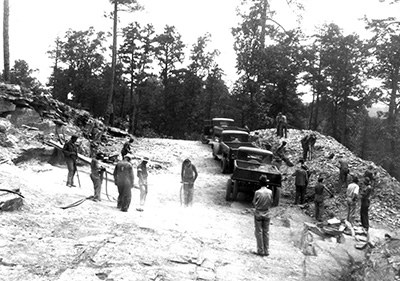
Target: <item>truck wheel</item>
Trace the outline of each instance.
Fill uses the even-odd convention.
[[[227,160],[224,156],[221,161],[221,170],[223,174],[226,174],[228,169],[227,166]]]
[[[233,200],[231,201],[235,201],[237,198],[239,190],[239,183],[237,179],[234,183],[233,188],[232,195],[231,199]]]
[[[226,189],[226,201],[230,201],[231,200],[231,196],[233,189],[232,180],[230,179],[228,179]]]

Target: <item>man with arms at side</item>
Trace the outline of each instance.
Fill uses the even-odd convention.
[[[131,189],[134,185],[134,173],[132,165],[130,162],[132,157],[131,154],[127,154],[122,161],[118,162],[115,168],[113,173],[115,184],[117,185],[119,194],[118,199],[117,208],[120,208],[122,212],[127,212],[129,208],[131,201]]]
[[[273,194],[269,185],[267,189],[267,177],[263,174],[259,179],[260,184],[261,188],[256,191],[252,202],[255,209],[254,217],[255,225],[255,235],[257,243],[257,252],[254,253],[261,256],[269,256],[269,237],[270,213],[270,209],[273,204]]]
[[[77,170],[76,162],[78,157],[76,142],[78,138],[78,136],[74,135],[72,135],[70,139],[67,143],[64,144],[63,151],[68,170],[67,182],[66,186],[74,187],[74,176]]]
[[[353,176],[353,178],[352,183],[349,184],[346,192],[347,202],[347,221],[350,222],[353,227],[354,227],[354,220],[357,203],[359,192],[358,178],[357,176]]]

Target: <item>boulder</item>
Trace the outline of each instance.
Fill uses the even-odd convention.
[[[4,113],[5,112],[11,112],[15,110],[16,109],[16,105],[13,103],[3,98],[0,98],[0,114]]]
[[[10,121],[14,126],[19,127],[23,125],[32,125],[41,121],[41,118],[39,114],[34,109],[28,108],[18,108],[10,114],[12,115],[11,116]]]

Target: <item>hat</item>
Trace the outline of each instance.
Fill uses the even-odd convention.
[[[72,135],[71,138],[71,140],[77,140],[78,138],[78,136],[76,135]]]
[[[302,158],[298,160],[300,161],[298,163],[304,164],[304,160]]]
[[[259,181],[261,184],[269,182],[268,181],[267,176],[266,175],[262,175],[259,177]]]
[[[142,161],[148,162],[149,161],[149,157],[145,156],[146,157],[142,157]]]

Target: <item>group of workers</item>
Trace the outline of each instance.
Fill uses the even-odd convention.
[[[132,194],[130,189],[135,188],[140,189],[140,207],[135,210],[142,211],[145,204],[148,191],[148,176],[147,165],[149,161],[149,157],[143,157],[141,163],[136,167],[139,186],[137,188],[134,184],[135,177],[132,163],[133,157],[131,145],[135,139],[131,138],[124,143],[121,152],[122,160],[117,163],[114,169],[113,174],[114,182],[118,189],[117,208],[124,212],[128,211],[131,201]],[[194,183],[198,176],[197,169],[190,159],[185,159],[182,164],[181,175],[181,191],[180,189],[181,204],[187,207],[192,206],[194,190]],[[77,169],[78,149],[76,143],[79,137],[73,134],[68,142],[63,145],[63,153],[68,169],[67,186],[74,187],[74,180]],[[90,177],[93,183],[94,189],[93,201],[101,201],[101,189],[106,169],[102,166],[100,161],[104,156],[100,151],[92,159],[90,165],[91,170]]]
[[[372,185],[377,174],[372,165],[370,165],[363,175],[363,180],[360,188],[358,175],[352,175],[352,182],[348,185],[348,175],[350,175],[350,171],[348,163],[345,159],[339,159],[339,189],[346,189],[347,220],[353,228],[355,225],[355,215],[359,197],[361,202],[360,211],[360,219],[361,225],[367,236],[367,243],[370,243],[369,226],[369,215],[370,199],[373,192]],[[253,253],[262,256],[269,256],[269,238],[270,210],[273,205],[273,193],[270,186],[268,185],[265,177],[261,176],[259,180],[261,188],[256,191],[252,202],[255,209],[254,217],[255,225],[255,235],[257,243],[257,251]],[[311,174],[310,170],[304,162],[311,159],[310,155],[314,149],[317,136],[313,133],[302,138],[301,142],[303,150],[303,158],[298,161],[298,166],[293,174],[295,183],[295,199],[294,204],[305,204],[305,196]],[[333,193],[324,183],[324,177],[321,173],[318,178],[317,182],[314,187],[315,219],[321,223],[324,211],[324,205],[325,191],[332,197],[334,197]],[[289,166],[291,163],[285,155],[284,150],[287,141],[283,141],[275,153],[279,157]]]

